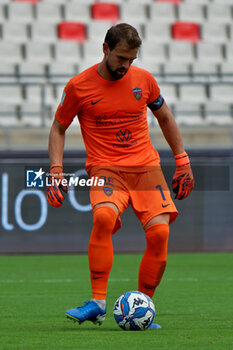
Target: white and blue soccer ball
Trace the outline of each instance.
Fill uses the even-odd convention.
[[[155,308],[153,302],[150,297],[143,293],[138,291],[130,291],[121,295],[116,301],[114,305],[113,311],[114,317],[117,323],[122,329],[127,330],[144,330],[148,328],[152,323],[154,319],[155,315]]]

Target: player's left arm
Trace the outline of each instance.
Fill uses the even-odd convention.
[[[175,199],[183,199],[187,197],[193,189],[194,185],[194,179],[190,164],[190,161],[187,153],[185,152],[181,133],[175,121],[175,119],[172,113],[168,107],[165,101],[162,99],[161,103],[160,101],[161,106],[157,109],[151,110],[157,119],[164,136],[170,147],[174,155],[176,162],[176,171],[173,177],[172,183],[173,191],[176,194]]]

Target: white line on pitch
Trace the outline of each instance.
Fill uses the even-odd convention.
[[[22,280],[24,279],[16,280],[12,279],[8,279],[6,280],[0,280],[0,284],[5,284],[30,283],[68,283],[79,282],[82,280],[78,279],[52,279],[34,280]],[[133,281],[132,279],[126,278],[111,278],[110,277],[109,282],[126,282]]]

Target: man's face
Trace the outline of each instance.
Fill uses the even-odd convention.
[[[104,43],[104,47],[105,61],[107,69],[109,73],[113,80],[117,80],[122,78],[127,72],[130,66],[136,58],[138,52],[138,48],[133,49],[129,48],[127,44],[121,42],[117,44],[115,48],[111,51],[106,43]]]

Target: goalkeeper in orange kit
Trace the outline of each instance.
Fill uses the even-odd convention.
[[[65,87],[61,102],[56,112],[49,139],[49,150],[52,177],[63,178],[63,157],[65,132],[77,115],[87,153],[86,168],[88,175],[102,177],[105,181],[104,186],[98,190],[93,186],[89,192],[93,211],[93,227],[89,243],[88,253],[92,293],[92,299],[80,307],[67,310],[66,316],[81,323],[87,320],[101,324],[105,318],[107,286],[113,260],[113,249],[111,235],[117,231],[121,225],[121,214],[130,204],[144,227],[147,245],[139,269],[138,290],[152,297],[161,280],[166,266],[169,226],[176,218],[178,213],[172,199],[161,169],[159,155],[150,140],[146,114],[147,107],[151,109],[174,155],[177,167],[173,179],[172,184],[176,199],[185,199],[195,186],[189,158],[184,149],[181,134],[153,76],[145,70],[131,65],[137,56],[141,41],[136,29],[124,22],[109,28],[103,44],[103,60],[71,79]],[[47,199],[52,206],[61,206],[64,199],[62,191],[68,192],[68,186],[61,187],[57,184],[48,188]]]

